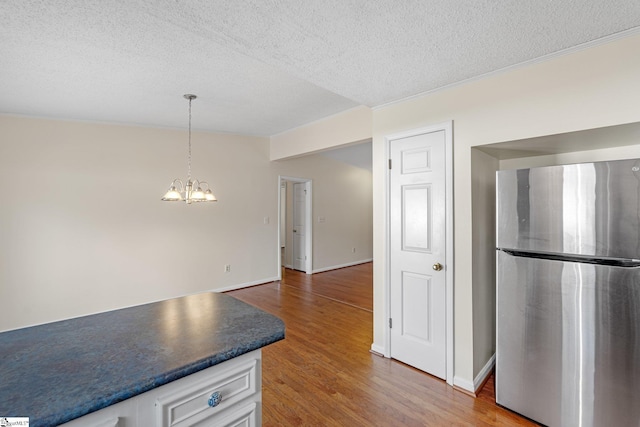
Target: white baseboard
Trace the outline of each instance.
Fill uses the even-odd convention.
[[[476,395],[480,388],[491,373],[495,365],[495,352],[492,356],[482,369],[474,379],[473,382],[469,381],[469,380],[454,376],[453,385],[470,393]]]
[[[277,276],[276,277],[269,278],[238,284],[232,285],[225,287],[212,290],[210,292],[225,292],[244,288],[259,285],[273,282],[278,280]]]
[[[288,264],[284,264],[284,267],[289,269],[293,269],[293,265]]]
[[[454,386],[464,390],[472,394],[475,394],[474,383],[466,379],[461,378],[457,376],[454,376],[453,383]]]
[[[489,360],[475,378],[473,386],[474,388],[474,393],[478,392],[480,387],[483,385],[495,366],[496,357],[495,352]]]
[[[319,269],[316,269],[312,270],[312,274],[328,271],[343,268],[357,265],[367,263],[373,261],[373,257],[369,259],[361,260],[349,263],[338,265],[328,267]]]
[[[374,343],[372,343],[371,347],[371,351],[374,353],[379,354],[384,356],[385,352],[385,348]]]

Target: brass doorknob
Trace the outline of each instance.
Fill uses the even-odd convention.
[[[443,268],[443,267],[440,263],[436,263],[432,266],[433,270],[437,271],[441,271]]]

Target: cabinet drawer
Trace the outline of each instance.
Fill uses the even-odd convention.
[[[178,427],[199,425],[206,420],[210,420],[217,415],[239,402],[259,392],[261,384],[259,380],[260,360],[250,353],[251,357],[241,357],[225,362],[224,369],[218,370],[214,367],[198,373],[197,378],[191,378],[187,381],[179,380],[163,387],[161,394],[157,395],[155,403],[157,425],[163,427]],[[211,402],[215,406],[211,408],[210,403],[211,397],[215,393],[220,397],[219,402]],[[239,425],[253,425],[240,423]]]
[[[222,413],[215,417],[204,420],[200,423],[194,425],[191,427],[209,427],[213,426],[220,427],[256,427],[261,425],[260,419],[261,411],[258,403],[253,402],[237,410],[231,409]]]
[[[137,408],[135,402],[131,399],[129,399],[110,406],[60,425],[59,427],[136,427],[136,422]]]

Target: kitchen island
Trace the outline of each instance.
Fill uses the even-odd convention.
[[[206,410],[219,411],[229,404],[252,402],[254,410],[253,420],[259,424],[261,399],[260,348],[284,338],[284,324],[280,319],[227,295],[216,293],[204,293],[0,333],[0,417],[29,417],[30,427],[55,426],[76,419],[71,425],[85,425],[80,417],[99,411],[87,425],[129,426],[144,425],[191,425],[207,417]],[[105,419],[95,416],[101,412],[108,413]]]

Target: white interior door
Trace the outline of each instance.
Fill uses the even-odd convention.
[[[279,213],[280,211],[279,225],[280,231],[279,229],[280,235],[280,247],[284,249],[286,246],[286,205],[287,207],[286,200],[286,183],[281,183],[280,192],[280,208]]]
[[[306,200],[307,194],[306,187],[306,183],[294,183],[293,188],[293,268],[302,271],[306,271],[306,246]]]
[[[390,356],[440,378],[447,379],[447,314],[446,310],[447,294],[445,275],[446,215],[445,154],[445,130],[438,130],[389,141],[391,164],[389,189],[390,201],[390,294]]]

